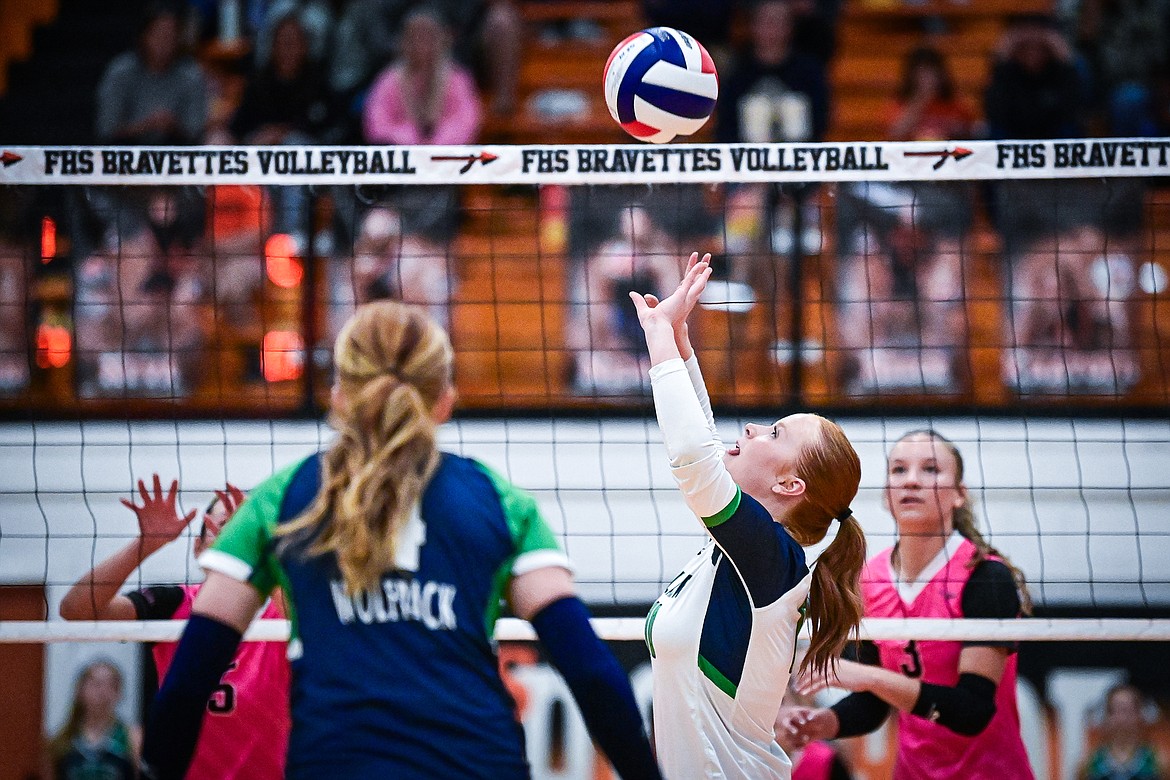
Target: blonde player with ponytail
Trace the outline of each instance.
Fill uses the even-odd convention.
[[[288,778],[355,778],[524,780],[529,775],[522,730],[514,715],[514,704],[499,675],[492,633],[504,599],[518,616],[531,621],[551,662],[562,672],[594,738],[624,778],[660,779],[627,677],[608,648],[592,632],[587,611],[576,597],[568,563],[532,498],[477,461],[437,450],[437,428],[453,413],[452,350],[445,331],[419,308],[387,301],[363,305],[341,331],[335,350],[336,379],[329,418],[339,436],[327,449],[285,468],[255,488],[199,562],[208,574],[148,723],[143,753],[147,778],[181,778],[186,771],[206,701],[266,594],[279,584],[290,603],[292,672]]]
[[[928,780],[945,776],[976,780],[1031,780],[1033,775],[1021,736],[1016,700],[1016,658],[1013,643],[942,641],[879,641],[862,643],[858,661],[841,661],[833,674],[809,674],[799,683],[800,692],[811,695],[829,684],[854,692],[828,709],[787,708],[777,726],[798,742],[860,735],[878,729],[893,708],[898,711],[898,748],[894,774],[895,780]],[[899,541],[870,560],[862,577],[866,616],[882,618],[1015,618],[1031,609],[1022,573],[986,542],[977,529],[963,477],[964,465],[959,449],[934,430],[916,430],[901,436],[888,454],[884,502],[896,522]]]
[[[813,638],[803,666],[821,673],[830,666],[858,625],[862,612],[859,577],[865,558],[865,538],[850,508],[860,481],[860,459],[839,426],[814,414],[793,414],[770,425],[747,425],[743,436],[725,450],[715,429],[707,395],[685,324],[710,275],[709,256],[692,255],[679,288],[666,300],[631,292],[648,345],[655,406],[673,473],[687,503],[709,534],[708,542],[654,603],[645,625],[654,678],[654,731],[658,754],[667,778],[719,777],[728,780],[758,780],[791,777],[792,764],[775,741],[773,728],[794,663],[797,635],[806,620]],[[816,562],[808,562],[803,547],[820,543],[836,524],[835,537]]]

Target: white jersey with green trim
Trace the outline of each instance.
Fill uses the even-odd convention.
[[[647,618],[646,639],[651,654],[654,685],[654,734],[658,757],[667,778],[720,778],[724,780],[762,780],[791,777],[792,763],[774,739],[774,724],[794,665],[796,643],[812,579],[803,549],[757,500],[741,491],[728,471],[696,359],[666,361],[652,367],[651,374],[656,410],[674,477],[688,505],[705,527],[712,540],[691,560],[654,604]]]
[[[773,725],[792,671],[797,633],[811,582],[811,572],[776,602],[750,611],[750,630],[745,648],[726,648],[733,656],[744,655],[737,683],[707,658],[700,648],[707,614],[724,593],[717,583],[718,567],[731,564],[712,540],[687,565],[655,603],[647,620],[646,637],[651,650],[654,682],[654,737],[660,762],[666,778],[719,778],[749,780],[791,777],[792,763],[774,739]]]

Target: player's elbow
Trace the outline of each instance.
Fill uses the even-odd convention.
[[[978,705],[962,716],[954,719],[954,723],[950,726],[951,730],[960,735],[968,737],[974,737],[980,735],[988,726],[992,720],[997,710],[994,702]]]
[[[91,604],[85,603],[84,599],[75,598],[70,595],[67,595],[61,602],[58,611],[60,617],[67,621],[74,621],[93,620],[98,619]]]
[[[997,683],[979,674],[962,673],[956,686],[945,686],[922,683],[920,694],[912,712],[962,736],[973,737],[982,733],[996,714],[996,697]]]

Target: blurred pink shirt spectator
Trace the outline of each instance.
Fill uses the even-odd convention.
[[[405,18],[402,35],[403,49],[401,58],[389,67],[375,80],[366,102],[363,117],[364,136],[368,142],[400,145],[419,144],[465,144],[475,141],[481,124],[480,100],[471,75],[450,58],[451,37],[443,21],[424,9],[418,9]]]

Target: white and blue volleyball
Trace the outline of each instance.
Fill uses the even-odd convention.
[[[718,94],[718,78],[713,61],[703,46],[687,33],[668,27],[654,27],[630,36],[617,45],[607,60],[604,73],[604,87],[606,102],[611,115],[627,132],[639,140],[654,143],[666,143],[677,137],[691,135],[701,128],[713,112]]]

